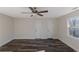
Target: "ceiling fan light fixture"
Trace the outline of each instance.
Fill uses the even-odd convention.
[[[32,13],[36,14],[40,16],[44,16],[40,13],[47,13],[48,11],[49,10],[38,11],[36,7],[29,7],[29,8],[32,12]]]
[[[32,14],[31,17],[33,16]]]

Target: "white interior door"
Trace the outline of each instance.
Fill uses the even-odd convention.
[[[42,25],[40,20],[36,20],[35,26],[36,24],[36,28],[35,35],[36,33],[36,38],[41,38],[41,33]]]
[[[48,29],[47,22],[46,22],[42,20],[36,20],[36,24],[34,25],[36,25],[36,29],[35,34],[36,32],[36,38],[40,38],[44,39],[48,38]]]

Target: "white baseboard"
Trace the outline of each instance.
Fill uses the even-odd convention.
[[[13,40],[13,39],[5,41],[1,44],[0,43],[0,47]]]
[[[77,52],[79,51],[76,49],[71,45],[63,40],[59,39],[61,41],[73,49]]]

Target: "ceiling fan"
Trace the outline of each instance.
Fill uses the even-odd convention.
[[[29,8],[32,12],[33,13],[34,13],[40,16],[44,16],[40,13],[47,13],[48,11],[49,10],[39,11],[38,11],[36,7],[29,7]],[[33,16],[32,14],[31,17]]]

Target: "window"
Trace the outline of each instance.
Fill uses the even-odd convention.
[[[79,18],[73,18],[69,20],[69,34],[75,37],[79,37]]]

